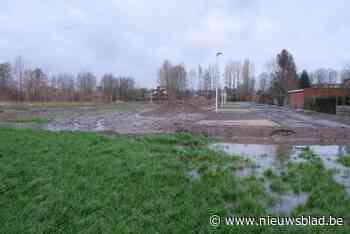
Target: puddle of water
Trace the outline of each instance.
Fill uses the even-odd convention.
[[[201,177],[199,173],[196,169],[193,169],[189,171],[188,170],[187,174],[193,182],[199,181]]]
[[[276,213],[280,215],[283,215],[290,216],[293,210],[297,207],[301,205],[305,205],[307,201],[309,196],[308,193],[301,193],[299,194],[283,194],[278,197],[275,204],[270,210],[271,213]]]
[[[246,177],[250,176],[253,172],[252,172],[251,168],[238,168],[240,169],[236,169],[234,172],[235,175],[239,177]]]
[[[106,130],[105,126],[104,125],[104,119],[101,119],[97,121],[96,126],[96,130],[98,131],[102,131]]]
[[[337,159],[343,155],[350,153],[350,146],[336,145],[269,145],[247,144],[217,143],[210,145],[210,148],[216,151],[221,151],[229,155],[236,156],[241,158],[250,160],[256,167],[237,168],[234,172],[236,176],[243,177],[249,176],[255,172],[256,176],[263,177],[263,173],[268,169],[272,170],[274,174],[279,175],[286,167],[289,162],[300,162],[306,160],[299,157],[299,154],[307,147],[321,159],[326,169],[333,171],[333,178],[335,182],[344,186],[347,193],[350,195],[350,169],[337,162]],[[270,207],[269,211],[275,214],[290,215],[293,210],[300,205],[303,205],[307,202],[309,195],[305,193],[294,194],[290,192],[283,194],[277,194],[271,191],[269,181],[267,180],[263,183],[267,193],[271,194],[276,198],[274,206]]]
[[[211,144],[210,148],[217,151],[222,151],[229,155],[238,156],[244,159],[247,159],[253,162],[256,166],[254,169],[259,177],[268,169],[273,169],[277,172],[285,166],[291,158],[289,153],[292,149],[292,146],[284,145],[276,146],[278,145],[269,145],[247,144],[241,144],[221,143]]]
[[[217,143],[210,145],[210,148],[217,151],[222,151],[229,155],[238,156],[244,159],[247,159],[253,162],[256,166],[255,170],[258,176],[262,176],[267,169],[271,169],[278,175],[285,167],[290,162],[295,162],[302,161],[299,156],[303,149],[307,147],[317,155],[320,157],[326,169],[334,171],[333,177],[336,182],[344,186],[349,195],[350,193],[350,169],[337,162],[337,159],[343,155],[350,154],[350,146],[338,145],[269,145],[247,144]],[[242,175],[247,174],[247,172],[238,172],[238,175]]]

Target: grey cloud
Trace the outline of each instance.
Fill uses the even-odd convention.
[[[216,1],[186,0],[173,1],[117,0],[94,1],[90,0],[53,0],[49,1],[37,0],[2,0],[0,7],[0,61],[13,61],[14,57],[20,54],[24,56],[29,64],[40,66],[51,72],[68,72],[91,71],[101,75],[105,72],[134,75],[140,85],[151,86],[155,84],[158,66],[164,58],[177,62],[185,62],[188,69],[200,64],[206,65],[214,61],[216,49],[224,51],[223,63],[233,59],[249,58],[255,62],[258,71],[263,69],[264,62],[286,47],[293,53],[300,69],[315,69],[322,66],[340,68],[350,57],[350,46],[347,40],[350,36],[348,11],[350,2],[345,0],[325,1],[316,0],[304,1],[220,0]]]

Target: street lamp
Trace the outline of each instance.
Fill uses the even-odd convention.
[[[216,80],[215,84],[216,88],[216,113],[218,113],[218,79],[220,78],[220,74],[217,73],[219,73],[218,60],[219,56],[223,55],[223,53],[221,52],[217,52],[216,55]]]

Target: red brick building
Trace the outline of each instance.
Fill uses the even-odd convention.
[[[335,109],[336,107],[337,102],[338,98],[342,98],[346,96],[346,94],[345,89],[341,88],[304,88],[306,89],[293,90],[288,92],[289,100],[289,102],[292,108],[297,109],[301,109],[305,108],[306,102],[307,99],[312,100],[314,105],[322,106],[329,105],[329,109]],[[323,111],[329,113],[333,112],[335,111]]]
[[[296,90],[288,91],[289,101],[291,105],[294,109],[302,109],[304,106],[304,89],[300,89]]]

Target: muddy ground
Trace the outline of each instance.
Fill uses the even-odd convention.
[[[35,105],[24,104],[2,103],[0,110],[0,126],[5,127],[24,127],[42,129],[54,131],[95,131],[113,134],[129,134],[162,133],[175,132],[182,124],[190,124],[206,117],[203,113],[189,112],[170,111],[167,113],[155,114],[161,106],[156,104],[140,103],[93,104],[75,105],[63,105],[59,104],[45,105],[33,104]],[[172,109],[170,105],[169,109]]]
[[[217,137],[236,142],[247,143],[313,143],[336,144],[350,143],[350,117],[332,115],[302,111],[294,111],[286,107],[280,107],[244,102],[229,103],[220,109],[220,113],[215,113],[210,102],[206,103],[202,100],[196,100],[188,105],[184,103],[173,103],[160,105],[145,103],[128,103],[100,104],[87,103],[83,104],[26,104],[0,103],[0,125],[4,127],[27,127],[45,129],[55,131],[65,130],[80,131],[96,131],[114,134],[131,134],[164,133],[180,131],[186,131],[211,137]]]
[[[211,112],[207,114],[205,119],[199,121],[191,126],[191,131],[197,134],[201,134],[211,136],[217,136],[237,142],[248,143],[293,143],[305,144],[303,143],[318,144],[341,144],[350,142],[350,117],[333,115],[307,111],[296,111],[288,108],[247,102],[228,103],[218,113]]]

